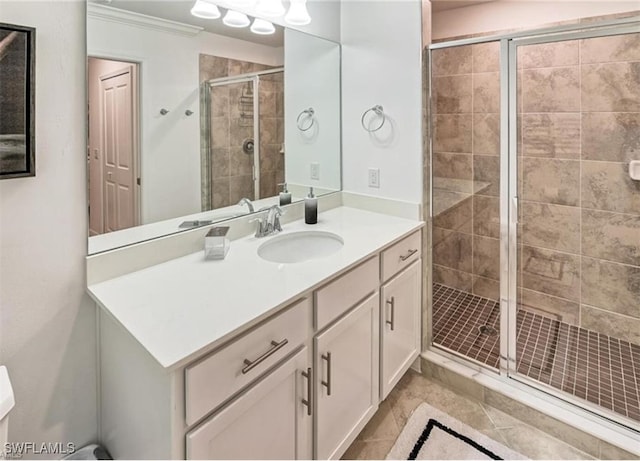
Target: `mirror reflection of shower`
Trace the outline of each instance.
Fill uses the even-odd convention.
[[[207,176],[202,179],[210,187],[203,187],[202,202],[211,209],[234,205],[244,197],[254,200],[277,195],[277,184],[284,182],[284,157],[282,150],[284,139],[284,68],[274,68],[222,78],[212,79],[204,83],[204,112],[208,117],[204,124],[209,133],[208,137],[209,143],[205,153],[208,158]]]

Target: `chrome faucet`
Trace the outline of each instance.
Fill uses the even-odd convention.
[[[259,212],[266,211],[266,212],[262,218],[258,218],[252,221],[258,221],[258,225],[256,230],[255,237],[260,238],[275,234],[283,230],[280,223],[280,217],[284,214],[284,210],[277,205],[273,205],[273,206],[260,209]]]
[[[249,199],[245,197],[244,197],[240,199],[240,200],[237,204],[237,206],[247,205],[249,209],[249,213],[253,213],[255,211],[253,205]]]

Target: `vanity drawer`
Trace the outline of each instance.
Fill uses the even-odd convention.
[[[187,367],[185,371],[185,404],[187,425],[191,425],[200,419],[258,377],[305,342],[310,335],[310,323],[311,299],[305,298],[274,317],[196,363]]]
[[[384,282],[421,257],[422,252],[421,237],[421,230],[416,232],[405,238],[382,252],[382,281]]]
[[[315,326],[317,331],[321,330],[333,320],[341,315],[367,296],[378,289],[379,285],[379,257],[375,256],[315,292]]]

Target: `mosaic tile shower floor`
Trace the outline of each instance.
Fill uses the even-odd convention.
[[[521,374],[588,401],[592,402],[636,421],[640,421],[640,346],[565,323],[521,308],[517,318],[517,371]],[[495,301],[438,284],[433,285],[433,327],[435,344],[496,369],[499,365],[499,304]]]

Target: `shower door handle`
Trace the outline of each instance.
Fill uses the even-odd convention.
[[[517,196],[513,196],[515,197],[512,197],[512,206],[513,220],[515,224],[519,224],[519,200]]]

